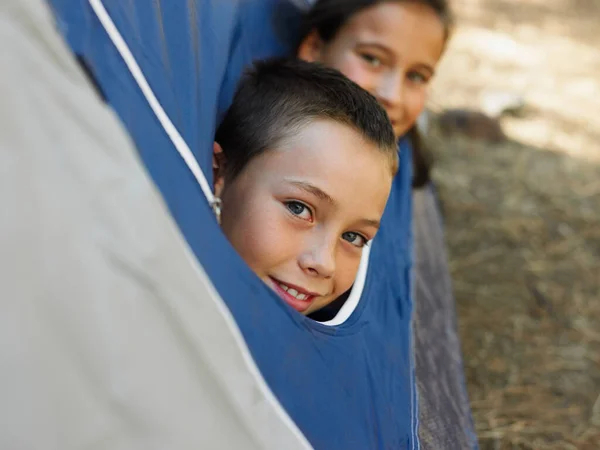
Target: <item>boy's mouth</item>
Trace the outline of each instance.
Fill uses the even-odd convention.
[[[269,277],[272,282],[272,286],[275,291],[286,303],[299,312],[303,312],[307,310],[315,298],[320,295],[317,293],[307,291],[295,285],[285,283],[272,277]]]

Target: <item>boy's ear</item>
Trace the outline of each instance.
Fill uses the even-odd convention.
[[[323,41],[319,35],[317,30],[313,29],[303,40],[300,45],[298,49],[297,56],[298,58],[308,62],[320,62],[324,45]]]
[[[222,147],[216,142],[214,142],[213,147],[213,171],[214,189],[214,193],[216,197],[221,197],[225,184],[225,177],[226,163],[225,156],[223,152]]]

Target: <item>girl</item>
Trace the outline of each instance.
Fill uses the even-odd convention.
[[[415,125],[417,118],[423,110],[427,94],[427,89],[451,32],[452,22],[451,14],[446,0],[352,0],[348,1],[332,0],[319,0],[312,8],[305,19],[302,30],[303,37],[298,47],[298,57],[311,61],[319,61],[337,69],[375,96],[386,109],[394,126],[394,130],[398,138],[407,135],[413,143],[417,179],[427,179],[428,173]]]

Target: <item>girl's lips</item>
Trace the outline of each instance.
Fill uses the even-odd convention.
[[[314,293],[310,293],[298,287],[293,285],[289,285],[274,278],[270,277],[272,282],[273,288],[278,295],[289,305],[296,310],[301,313],[307,310],[312,303],[312,302],[318,295]],[[298,292],[307,296],[305,299],[301,300],[291,295],[282,288],[279,284],[282,284]]]

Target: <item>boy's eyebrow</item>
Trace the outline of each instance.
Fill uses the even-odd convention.
[[[375,228],[379,229],[380,225],[380,221],[372,219],[361,219],[358,223],[361,225],[371,226]]]
[[[336,204],[335,200],[328,194],[321,189],[311,184],[306,182],[296,181],[290,181],[290,185],[291,184],[317,197],[322,200],[324,200],[333,205]],[[373,219],[365,219],[358,220],[358,225],[370,226],[379,229],[380,225],[380,221]]]
[[[298,181],[290,181],[291,184],[313,195],[322,200],[324,200],[333,205],[337,204],[331,196],[321,189],[309,183]]]

